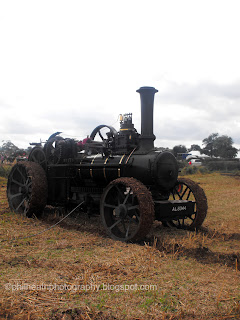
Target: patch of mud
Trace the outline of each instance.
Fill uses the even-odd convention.
[[[198,230],[202,233],[206,235],[210,238],[212,239],[215,238],[220,238],[225,241],[234,240],[240,240],[240,233],[225,233],[214,230],[209,229],[205,227],[202,227]]]
[[[188,257],[193,258],[197,261],[203,264],[218,264],[222,265],[236,269],[240,271],[240,252],[234,253],[227,253],[215,252],[211,251],[208,247],[204,246],[200,246],[196,248],[188,248],[184,247],[181,243],[174,243],[168,244],[161,239],[163,238],[156,237],[152,237],[149,242],[148,238],[149,245],[156,247],[156,249],[167,254],[171,254],[177,257]]]
[[[94,313],[85,310],[85,311],[78,308],[73,308],[75,309],[69,309],[65,311],[59,312],[58,310],[54,310],[52,311],[53,315],[51,316],[50,320],[87,320],[92,319],[101,320],[105,320],[110,319],[108,320],[113,320],[118,319],[112,315],[104,315],[103,312],[99,311],[100,312],[92,314]]]

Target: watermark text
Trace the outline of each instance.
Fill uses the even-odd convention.
[[[40,284],[31,284],[22,282],[20,283],[6,283],[4,286],[5,290],[12,291],[98,291],[113,291],[117,292],[124,291],[124,292],[129,291],[157,291],[157,285],[149,284],[112,284],[108,283],[96,284],[89,283],[91,284],[55,284],[57,283],[49,284],[42,283]]]

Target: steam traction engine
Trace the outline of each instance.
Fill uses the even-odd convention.
[[[90,137],[80,142],[70,139],[65,139],[60,136],[60,132],[51,135],[44,145],[36,144],[32,150],[27,161],[17,163],[12,169],[8,180],[7,193],[10,209],[18,213],[28,216],[40,214],[46,205],[61,206],[67,208],[77,207],[81,202],[90,213],[100,204],[100,213],[103,224],[108,234],[114,239],[123,241],[136,240],[143,238],[149,231],[154,220],[159,220],[165,225],[193,229],[199,227],[203,222],[207,213],[207,200],[203,190],[195,183],[188,179],[178,179],[178,164],[172,153],[166,151],[160,152],[154,148],[153,119],[153,108],[154,96],[157,91],[154,87],[142,87],[136,91],[140,94],[141,102],[141,134],[137,133],[132,122],[132,114],[126,114],[120,118],[120,129],[119,133],[112,126],[100,125],[93,130]],[[95,140],[96,135],[100,137],[100,141]],[[107,129],[105,138],[102,132]]]

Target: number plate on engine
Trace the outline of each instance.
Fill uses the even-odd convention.
[[[155,206],[156,218],[161,220],[161,219],[165,217],[167,218],[171,217],[172,218],[179,218],[192,215],[194,212],[195,202],[184,200],[173,200],[171,201],[155,201]]]

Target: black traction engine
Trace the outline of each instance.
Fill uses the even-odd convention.
[[[81,204],[88,213],[99,212],[99,204],[101,218],[107,233],[114,239],[123,241],[138,240],[144,237],[149,231],[154,220],[160,220],[164,225],[182,228],[195,229],[202,225],[207,213],[207,200],[203,189],[196,183],[188,179],[178,178],[178,164],[173,154],[167,151],[160,151],[154,148],[153,117],[154,94],[158,91],[152,87],[142,87],[136,91],[140,94],[141,102],[141,135],[136,130],[132,122],[132,113],[120,115],[120,131],[116,131],[112,126],[100,125],[95,128],[90,135],[82,141],[61,137],[61,132],[53,133],[44,144],[36,144],[32,150],[27,161],[17,163],[12,169],[9,176],[7,188],[7,193],[10,209],[27,216],[38,215],[43,211],[46,205],[58,207],[73,208]]]

